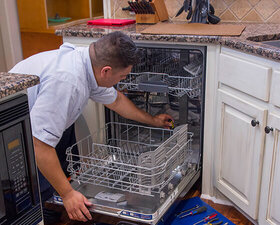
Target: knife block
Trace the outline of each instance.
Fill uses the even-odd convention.
[[[154,24],[160,21],[164,21],[169,19],[168,13],[164,0],[153,0],[153,1],[149,3],[151,5],[155,12],[155,14],[136,14],[136,23],[141,24]]]
[[[157,15],[155,14],[136,14],[136,23],[139,24],[154,24],[159,22],[159,19]]]

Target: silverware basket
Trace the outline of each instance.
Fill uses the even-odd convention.
[[[105,128],[92,136],[89,136],[67,149],[67,160],[69,163],[68,170],[71,174],[72,179],[82,183],[86,183],[109,187],[114,189],[147,195],[153,195],[160,192],[172,179],[178,172],[183,172],[183,168],[190,162],[192,152],[191,147],[192,137],[192,133],[188,132],[188,125],[184,125],[177,131],[165,129],[148,127],[139,125],[112,122],[105,125]],[[72,149],[76,144],[80,153],[80,161],[73,160],[77,155],[73,154]]]

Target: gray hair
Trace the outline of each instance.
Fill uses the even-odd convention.
[[[140,54],[141,54],[139,50],[136,46],[134,42],[126,35],[120,31],[116,31],[108,34],[99,39],[95,42],[90,44],[94,46],[94,51],[95,55],[94,64],[100,67],[106,66],[110,66],[113,68],[125,68],[131,65],[136,64],[139,60]]]

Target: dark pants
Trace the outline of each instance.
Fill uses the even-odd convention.
[[[45,224],[51,224],[55,222],[59,221],[60,215],[59,213],[49,210],[44,207],[44,203],[53,196],[53,194],[55,190],[54,189],[44,176],[42,175],[40,171],[38,171],[39,175],[39,182],[40,186],[42,203],[43,207],[44,220]],[[67,177],[70,175],[67,171],[68,162],[66,160],[66,149],[76,143],[74,124],[73,124],[64,132],[60,141],[56,147],[56,151],[62,168],[64,172]],[[72,153],[78,155],[78,151],[77,146],[73,146]],[[79,160],[78,156],[75,160],[77,161]]]

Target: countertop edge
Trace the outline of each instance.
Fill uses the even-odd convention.
[[[121,27],[119,29],[107,27],[92,26],[88,26],[85,24],[80,24],[78,25],[56,30],[55,33],[56,35],[66,37],[76,37],[99,38],[112,31],[117,30],[123,31],[125,33],[130,36],[132,40],[137,41],[149,41],[172,42],[191,43],[206,44],[215,44],[227,47],[247,53],[255,55],[273,60],[280,61],[280,49],[276,47],[271,46],[261,43],[262,37],[266,38],[270,36],[280,35],[280,24],[246,24],[246,27],[241,36],[209,36],[187,35],[173,35],[161,34],[157,35],[149,34],[141,34],[141,28],[136,27],[136,25],[132,25]],[[263,29],[262,34],[257,33],[259,27]],[[251,40],[253,36],[259,37],[257,41]],[[274,34],[269,34],[269,31],[266,35],[265,29],[267,29]],[[275,26],[277,28],[275,31]]]
[[[30,87],[34,86],[40,83],[40,80],[38,76],[34,75],[21,74],[9,73],[2,73],[4,72],[0,73],[0,99],[5,97],[16,93],[26,89]]]

